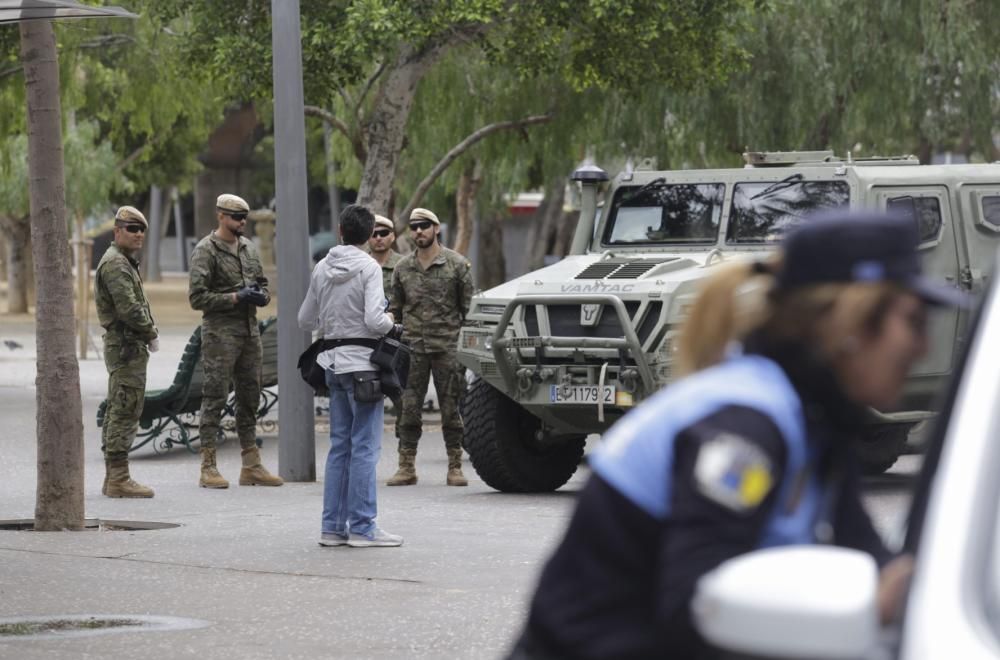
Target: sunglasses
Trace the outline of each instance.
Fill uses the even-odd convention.
[[[243,221],[247,219],[248,215],[247,213],[238,213],[240,212],[234,213],[224,212],[224,214],[235,220],[239,222]]]
[[[430,221],[421,221],[417,222],[412,222],[408,224],[410,231],[423,231],[428,229],[434,224]]]
[[[146,229],[143,225],[139,224],[127,224],[123,225],[117,225],[122,228],[127,232],[132,234],[141,233],[145,234]]]
[[[393,232],[388,229],[383,229],[381,230],[377,230],[373,232],[373,237],[384,238],[389,236]]]

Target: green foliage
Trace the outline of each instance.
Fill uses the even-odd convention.
[[[71,125],[64,136],[64,158],[66,197],[69,220],[78,215],[84,216],[105,211],[116,193],[128,194],[133,190],[130,182],[117,168],[119,159],[108,140],[101,140],[99,124],[92,120]],[[16,217],[26,216],[29,211],[29,193],[27,161],[27,134],[18,134],[6,138],[2,145],[3,160],[0,164],[0,215]]]
[[[217,101],[206,78],[194,73],[179,53],[180,39],[144,10],[152,0],[136,0],[129,8],[142,14],[140,20],[102,19],[56,22],[56,32],[60,58],[60,79],[64,114],[72,113],[81,123],[96,122],[101,142],[107,140],[116,158],[135,189],[144,189],[154,183],[162,185],[186,184],[199,167],[196,159],[211,129],[221,120],[223,105]],[[20,69],[18,28],[14,26],[0,26],[0,135],[15,135],[25,130],[24,81]]]
[[[67,209],[71,211],[70,216],[76,215],[85,216],[105,211],[111,203],[115,193],[128,193],[133,191],[133,186],[117,167],[119,159],[109,140],[101,140],[99,124],[93,120],[72,125],[64,137],[64,160]]]
[[[674,146],[674,163],[735,163],[744,147],[756,149],[833,149],[870,155],[917,152],[926,157],[934,148],[977,152],[984,159],[995,158],[991,135],[1000,123],[1000,43],[994,38],[1000,28],[1000,14],[990,0],[969,0],[965,2],[887,0],[859,3],[816,0],[805,6],[792,0],[771,0],[770,10],[753,18],[754,28],[741,36],[741,46],[752,55],[752,66],[726,83],[679,97],[662,94],[645,102],[670,116],[667,131]]]

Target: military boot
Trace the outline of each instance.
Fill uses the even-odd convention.
[[[202,447],[201,452],[202,461],[200,475],[199,486],[205,488],[224,489],[229,487],[229,483],[219,472],[216,465],[216,449]]]
[[[239,481],[239,485],[244,486],[252,486],[256,485],[265,486],[280,486],[284,484],[283,479],[270,473],[261,463],[259,449],[255,446],[250,448],[246,448],[242,450],[242,456],[243,466],[240,473]]]
[[[462,447],[457,447],[451,448],[450,446],[447,451],[448,455],[448,469],[446,482],[448,486],[467,486],[468,482],[462,472]]]
[[[415,470],[415,465],[416,451],[408,449],[400,449],[398,453],[398,457],[399,464],[397,472],[387,481],[387,486],[396,486],[415,485],[418,479]]]
[[[151,498],[155,495],[153,490],[132,480],[129,473],[128,458],[109,461],[108,468],[107,484],[104,494],[112,498]]]

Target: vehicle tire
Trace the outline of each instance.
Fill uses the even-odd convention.
[[[912,424],[883,424],[869,426],[861,435],[857,447],[858,456],[863,474],[870,475],[876,475],[884,473],[892,467],[900,456],[906,453],[907,440]]]
[[[535,440],[535,434],[541,425],[540,420],[480,378],[471,384],[462,401],[464,429],[463,444],[476,472],[488,486],[503,492],[545,492],[554,491],[567,482],[574,473],[583,455],[586,437],[582,435],[567,436],[560,441],[542,446]]]

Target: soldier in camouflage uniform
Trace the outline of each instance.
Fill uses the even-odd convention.
[[[259,257],[253,243],[242,235],[249,210],[247,203],[237,195],[223,194],[218,197],[216,207],[218,228],[198,243],[192,254],[190,270],[189,300],[193,309],[203,311],[202,332],[202,356],[205,378],[203,386],[199,431],[202,461],[199,486],[209,488],[228,488],[229,484],[218,471],[216,461],[216,440],[219,433],[221,416],[232,382],[234,386],[236,427],[242,451],[242,468],[239,479],[239,485],[281,486],[284,481],[262,466],[255,433],[256,413],[259,406],[262,351],[255,309],[271,302]]]
[[[372,236],[368,243],[371,255],[380,265],[382,269],[383,290],[387,299],[391,300],[391,288],[394,269],[402,259],[402,255],[392,249],[395,239],[395,231],[393,222],[387,217],[375,214],[375,225]]]
[[[412,352],[408,384],[403,394],[402,411],[397,428],[399,440],[399,468],[387,485],[411,485],[418,482],[414,464],[422,426],[421,408],[426,394],[429,377],[433,376],[441,411],[443,432],[448,456],[447,485],[464,486],[468,483],[461,470],[463,424],[458,410],[459,400],[464,389],[464,379],[458,367],[456,352],[459,332],[470,306],[473,289],[470,264],[465,257],[439,244],[440,222],[430,210],[417,208],[410,215],[409,226],[417,250],[397,263],[393,279],[390,312],[405,328]]]
[[[367,243],[371,256],[380,264],[382,271],[383,290],[387,301],[391,301],[392,277],[396,266],[404,257],[392,248],[395,238],[395,230],[393,222],[387,217],[375,214],[375,224],[372,236]],[[402,405],[400,396],[396,395],[391,399],[393,404],[393,411],[398,420]]]
[[[143,288],[138,269],[137,255],[141,249],[148,224],[142,213],[132,206],[123,206],[115,213],[114,240],[101,259],[96,270],[94,296],[100,324],[106,330],[103,339],[105,364],[109,374],[107,405],[102,427],[102,450],[107,471],[101,493],[109,497],[150,498],[155,495],[153,490],[132,480],[129,473],[128,454],[137,431],[144,402],[147,363],[150,351],[158,350],[158,335]]]

